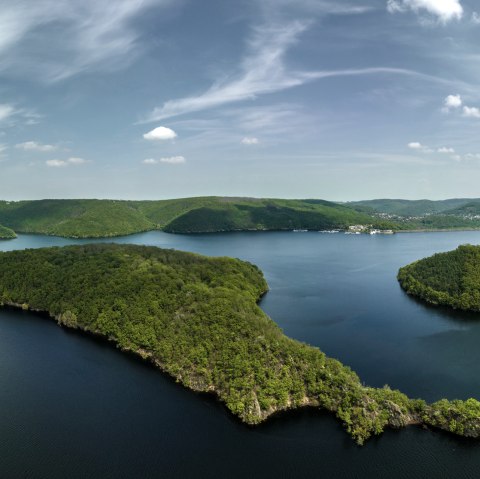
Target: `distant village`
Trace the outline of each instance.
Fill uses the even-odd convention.
[[[368,234],[372,235],[379,234],[394,234],[394,231],[390,229],[376,229],[371,226],[373,225],[353,225],[349,226],[347,231],[345,231],[345,234]]]

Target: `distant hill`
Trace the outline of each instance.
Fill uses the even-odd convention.
[[[345,229],[354,224],[370,225],[375,229],[417,230],[480,229],[480,218],[475,217],[480,210],[480,200],[456,199],[438,201],[422,200],[372,200],[342,204],[316,199],[291,200],[232,197],[196,197],[167,200],[141,201],[83,199],[52,199],[12,202],[0,201],[0,224],[18,233],[32,233],[77,238],[112,237],[154,230],[161,230],[172,233],[202,233],[232,231],[318,230]]]
[[[478,200],[457,198],[451,199],[434,201],[432,200],[413,200],[391,199],[380,199],[350,202],[345,205],[356,208],[361,207],[367,208],[379,213],[384,213],[402,216],[422,216],[428,214],[436,214],[445,212],[462,206],[473,201]]]
[[[170,200],[148,201],[88,200],[48,200],[9,202],[0,202],[0,223],[19,233],[34,233],[81,238],[118,236],[158,229],[178,233],[190,233],[247,230],[276,230],[345,228],[353,224],[371,224],[389,227],[394,226],[347,206],[320,200],[291,200],[267,199],[211,197],[201,197]]]
[[[467,203],[445,211],[445,214],[452,215],[466,216],[471,215],[480,215],[480,200],[474,200]]]
[[[357,211],[351,208],[333,203],[315,200],[229,199],[224,198],[210,204],[192,209],[174,219],[164,226],[164,230],[168,232],[182,233],[187,232],[205,232],[247,230],[286,230],[299,229],[320,230],[336,228],[344,228],[354,224],[368,224],[373,222],[378,223],[378,219],[374,219],[369,215]]]

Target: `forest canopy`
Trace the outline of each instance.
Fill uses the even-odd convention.
[[[466,245],[461,245],[456,250],[445,253],[439,253],[432,256],[415,262],[400,269],[398,275],[398,279],[402,287],[407,293],[418,297],[432,304],[444,305],[463,310],[480,311],[480,246]]]
[[[123,350],[130,351],[147,359],[191,390],[215,393],[231,412],[248,424],[256,424],[278,411],[305,406],[321,407],[335,413],[350,434],[360,443],[387,428],[425,423],[470,437],[480,437],[480,404],[475,399],[429,405],[421,400],[412,400],[403,394],[386,387],[379,389],[364,386],[356,374],[336,360],[328,357],[318,349],[288,338],[260,308],[257,303],[268,287],[261,271],[251,263],[229,258],[209,258],[194,254],[137,245],[91,244],[0,253],[0,302],[6,305],[47,312],[62,325],[105,337]]]

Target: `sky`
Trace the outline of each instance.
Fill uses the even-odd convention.
[[[211,195],[293,198],[320,198],[337,201],[379,198],[435,199],[480,196],[480,5],[474,0],[194,0],[0,0],[0,199],[83,198],[156,199]]]

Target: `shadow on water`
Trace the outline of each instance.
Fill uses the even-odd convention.
[[[406,293],[400,285],[398,286],[405,297],[427,313],[435,312],[440,314],[441,316],[449,319],[449,320],[461,323],[480,323],[480,312],[468,311],[457,309],[444,305],[439,305],[430,303],[422,299]]]
[[[144,359],[136,353],[119,349],[113,341],[88,331],[68,328],[55,324],[55,320],[46,312],[34,311],[24,311],[14,306],[2,306],[0,309],[17,316],[25,321],[47,321],[58,328],[62,335],[73,338],[78,341],[83,341],[94,344],[96,348],[107,350],[111,354],[115,354],[124,362],[128,363],[138,370],[156,374],[174,390],[176,394],[187,395],[200,401],[216,414],[220,413],[234,428],[249,433],[271,437],[287,437],[293,440],[296,435],[292,435],[291,429],[301,425],[311,428],[312,424],[322,425],[327,423],[329,428],[335,429],[336,433],[344,435],[343,446],[353,448],[376,447],[384,434],[400,434],[408,428],[426,434],[439,434],[453,446],[467,447],[480,452],[480,441],[458,436],[445,431],[425,426],[412,425],[401,429],[388,429],[379,436],[374,436],[362,447],[358,446],[345,430],[341,422],[334,413],[316,406],[305,406],[294,409],[282,410],[271,415],[268,419],[257,425],[249,425],[230,412],[224,403],[212,392],[198,392],[184,386],[168,373],[161,370],[148,359]]]

